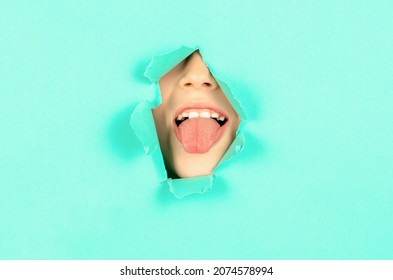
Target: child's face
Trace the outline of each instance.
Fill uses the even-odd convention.
[[[200,55],[197,51],[181,62],[159,80],[162,99],[162,104],[156,108],[152,110],[168,176],[172,178],[201,176],[211,174],[218,163],[235,138],[240,119],[223,92],[204,63]]]

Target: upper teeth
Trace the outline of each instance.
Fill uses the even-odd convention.
[[[188,117],[191,118],[196,118],[200,117],[200,114],[197,112],[189,112]]]
[[[186,118],[213,118],[222,121],[226,120],[225,119],[225,117],[214,111],[210,111],[205,110],[201,111],[191,111],[183,112],[177,116],[177,120],[182,120]]]

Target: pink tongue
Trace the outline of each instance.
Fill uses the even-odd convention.
[[[209,151],[218,136],[218,131],[220,127],[216,120],[209,118],[193,118],[184,121],[180,124],[179,128],[180,134],[180,141],[184,148],[186,152],[191,153],[205,153]]]

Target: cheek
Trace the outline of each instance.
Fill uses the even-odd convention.
[[[152,112],[154,120],[156,124],[159,123],[162,118],[162,112],[163,114],[162,105],[160,105],[154,109],[152,109]]]
[[[170,80],[166,77],[165,76],[163,77],[159,80],[159,85],[160,89],[167,89],[170,85]]]
[[[169,111],[172,110],[173,104],[172,104],[174,101],[173,88],[169,86],[160,86],[161,103],[157,109],[158,109],[164,114]]]
[[[173,92],[174,86],[174,79],[172,79],[172,80],[166,77],[160,79],[159,84],[160,92],[162,100],[162,103],[164,103],[168,100],[171,95],[171,92]]]

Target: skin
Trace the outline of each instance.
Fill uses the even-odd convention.
[[[182,178],[200,176],[211,174],[235,138],[240,119],[207,67],[198,51],[197,51],[181,62],[159,80],[159,84],[162,98],[162,103],[156,108],[152,110],[161,149],[169,178]],[[177,138],[174,131],[174,119],[184,108],[197,109],[211,108],[216,109],[225,114],[228,118],[225,129],[217,142],[212,146],[208,152],[202,153],[187,153]]]

